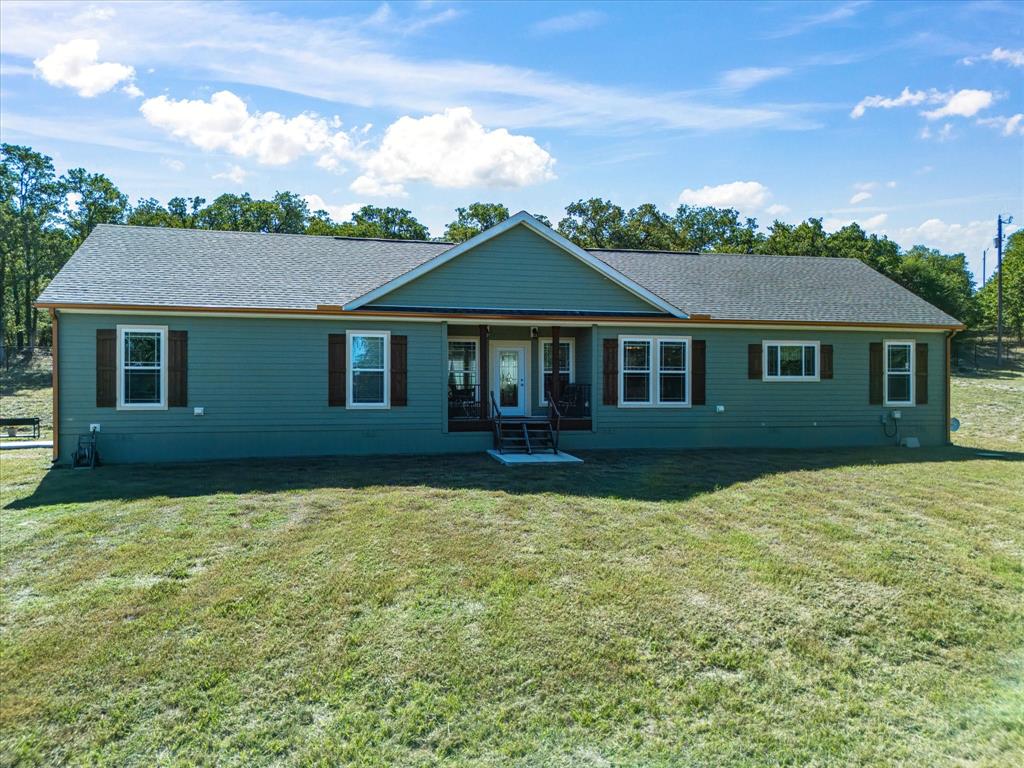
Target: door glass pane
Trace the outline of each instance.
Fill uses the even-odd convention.
[[[517,407],[519,402],[519,353],[515,351],[500,351],[499,356],[499,397],[500,405],[504,407]]]

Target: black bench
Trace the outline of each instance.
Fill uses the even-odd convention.
[[[32,427],[32,439],[40,439],[40,419],[37,417],[24,417],[22,418],[0,418],[0,432],[3,436],[14,437],[18,437],[17,427]]]

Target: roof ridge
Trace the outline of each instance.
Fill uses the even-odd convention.
[[[303,238],[316,238],[342,240],[393,242],[440,245],[456,245],[452,241],[370,237],[363,237],[320,234],[272,232],[262,232],[239,230],[223,230],[187,227],[170,227],[126,224],[100,223],[94,228],[105,227],[120,229],[136,229],[149,231],[180,232],[203,234],[290,237]]]
[[[852,256],[848,257],[840,256],[817,256],[806,254],[772,254],[702,251],[682,251],[622,248],[586,248],[587,252],[600,253],[632,253],[652,255],[689,255],[719,257],[724,256],[749,258],[753,257],[787,259],[812,259],[818,261],[822,260],[864,262],[860,259]]]

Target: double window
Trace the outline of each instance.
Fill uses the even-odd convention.
[[[448,356],[447,363],[449,392],[473,394],[478,383],[479,367],[479,358],[478,353],[479,341],[475,339],[464,338],[448,338]]]
[[[390,404],[390,332],[347,331],[348,378],[346,390],[348,394],[348,408],[388,408]]]
[[[884,368],[885,406],[911,406],[914,402],[914,380],[915,350],[913,341],[885,341],[884,346]]]
[[[547,394],[552,388],[553,362],[553,340],[541,338],[540,345],[541,366],[539,366],[541,378],[539,383],[540,393],[540,403],[544,406],[547,402]],[[573,338],[559,340],[559,391],[564,391],[567,386],[574,381],[574,342]]]
[[[816,381],[820,380],[819,363],[820,344],[816,341],[763,341],[763,380],[768,381]]]
[[[688,374],[690,365],[690,337],[651,337],[619,336],[619,405],[625,407],[655,406],[660,407],[684,407],[690,404],[690,383]]]
[[[166,395],[167,383],[166,367],[167,349],[167,326],[117,326],[118,343],[117,361],[118,377],[118,409],[165,409],[167,405]]]

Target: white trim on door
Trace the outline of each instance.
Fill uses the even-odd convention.
[[[490,385],[495,401],[499,403],[499,407],[503,415],[512,416],[524,416],[529,415],[531,406],[530,389],[530,354],[531,344],[527,341],[510,341],[492,340],[489,345]],[[519,372],[519,404],[516,408],[501,407],[500,402],[499,380],[500,364],[499,355],[502,350],[516,350],[519,354],[519,364],[521,368]]]

